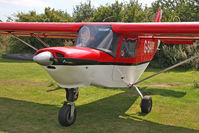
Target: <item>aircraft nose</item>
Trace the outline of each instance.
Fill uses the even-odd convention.
[[[53,59],[52,61],[53,57],[53,54],[51,52],[47,51],[43,52],[42,52],[38,54],[33,57],[33,61],[34,61],[39,64],[42,65],[46,66],[54,64],[53,63]]]

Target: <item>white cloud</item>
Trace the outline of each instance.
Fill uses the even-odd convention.
[[[45,1],[39,0],[29,0],[31,1],[27,0],[0,0],[0,3],[3,3],[10,4],[18,6],[31,7],[44,7],[51,6],[49,4],[44,2]]]

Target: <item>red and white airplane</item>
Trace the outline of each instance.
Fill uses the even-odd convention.
[[[60,110],[58,116],[59,123],[63,126],[70,126],[75,122],[76,116],[76,111],[74,102],[78,97],[78,87],[88,86],[92,85],[106,87],[134,87],[138,92],[142,100],[140,105],[142,113],[150,113],[152,106],[152,100],[150,96],[144,96],[135,85],[142,74],[149,64],[157,50],[161,41],[173,44],[193,44],[193,40],[199,40],[199,22],[161,23],[162,13],[161,8],[159,10],[154,23],[85,23],[49,23],[27,22],[0,22],[0,34],[9,34],[15,37],[32,48],[36,50],[33,60],[42,66],[57,83],[60,87],[65,88],[67,93],[66,97],[67,101],[65,101],[63,106]],[[39,38],[58,38],[75,39],[77,44],[73,47],[50,47]],[[35,37],[48,47],[38,50],[34,47],[20,39],[19,36],[28,36]]]

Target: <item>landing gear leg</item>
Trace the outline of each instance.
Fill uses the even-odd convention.
[[[140,102],[141,111],[142,113],[146,113],[146,114],[150,112],[152,108],[152,98],[149,96],[143,96],[143,95],[140,91],[138,87],[134,86],[134,87],[140,96],[141,98],[141,104]]]
[[[65,91],[66,89],[66,97],[67,101],[64,101],[64,103],[60,110],[59,109],[58,119],[59,123],[63,126],[69,126],[73,124],[75,122],[77,113],[76,110],[74,100],[75,102],[78,98],[78,88],[69,88],[71,89],[66,88]]]

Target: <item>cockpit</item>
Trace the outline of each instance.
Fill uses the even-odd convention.
[[[77,40],[76,47],[86,47],[95,49],[100,50],[109,54],[114,57],[116,57],[118,43],[120,38],[120,35],[115,33],[112,31],[112,27],[109,25],[83,25],[79,31],[79,32]]]

